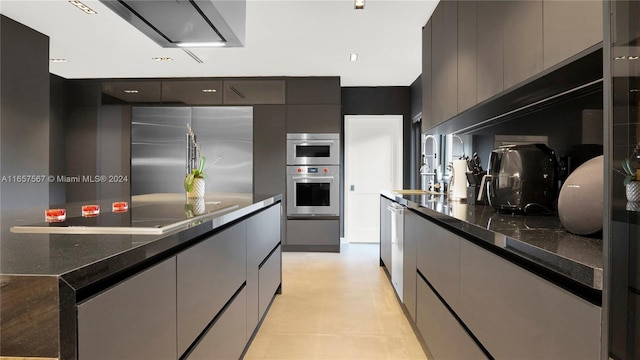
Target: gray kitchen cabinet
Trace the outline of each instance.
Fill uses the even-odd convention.
[[[548,0],[543,0],[543,31],[544,57],[543,62],[545,70],[602,41],[603,37],[603,7],[602,2],[585,0],[570,1]]]
[[[338,252],[340,248],[340,230],[339,232],[340,222],[338,219],[314,219],[310,220],[302,219],[287,219],[287,241],[285,250],[322,251]]]
[[[247,232],[246,222],[241,222],[226,229],[178,254],[177,261],[177,329],[178,353],[182,354],[208,325],[246,280]]]
[[[341,122],[341,105],[287,105],[286,128],[286,133],[340,133],[342,125]]]
[[[103,103],[119,103],[123,102],[128,103],[161,103],[161,81],[157,80],[113,80],[111,81],[103,81],[102,85]],[[105,94],[107,97],[105,100]]]
[[[422,74],[421,78],[422,86],[422,117],[421,128],[422,132],[427,130],[436,125],[433,119],[432,110],[433,105],[432,100],[432,23],[431,18],[422,30]]]
[[[247,331],[246,322],[242,320],[246,318],[247,291],[245,286],[237,295],[217,320],[188,355],[185,359],[192,360],[223,360],[240,359],[247,341]]]
[[[416,319],[416,291],[417,269],[417,243],[424,234],[419,232],[419,228],[418,223],[424,221],[420,216],[406,209],[404,219],[404,231],[403,254],[403,301],[412,321],[415,323]]]
[[[177,359],[176,338],[176,259],[173,257],[146,270],[87,300],[77,306],[78,358],[95,360],[128,359]]]
[[[385,266],[389,275],[392,269],[391,256],[392,247],[391,236],[391,221],[392,214],[387,208],[393,202],[382,195],[380,198],[380,257],[381,265]]]
[[[433,111],[432,113],[434,124],[438,124],[456,115],[457,113],[457,93],[458,79],[457,68],[458,64],[457,59],[457,3],[454,1],[441,1],[437,6],[432,16],[432,45],[431,60],[432,69],[431,73],[432,79],[432,101]]]
[[[458,70],[457,83],[458,95],[457,102],[458,112],[460,113],[472,107],[477,104],[477,91],[476,87],[477,75],[477,50],[476,31],[477,23],[476,19],[477,5],[476,1],[458,1],[458,18],[457,25],[458,37],[457,52]]]
[[[286,104],[341,104],[341,98],[340,77],[305,77],[303,78],[287,78],[286,100]]]
[[[258,105],[253,107],[253,111],[254,181],[254,194],[276,194],[280,193],[286,196],[286,183],[285,179],[286,169],[286,134],[285,129],[286,105]],[[282,203],[286,203],[285,198]]]
[[[223,92],[222,85],[222,81],[218,80],[162,80],[161,102],[165,103],[169,103],[181,105],[221,105]]]
[[[504,62],[503,51],[503,6],[504,2],[498,1],[478,1],[477,6],[477,94],[477,102],[480,103],[503,91],[504,87],[504,81],[503,66]]]
[[[455,310],[458,306],[460,299],[460,257],[459,259],[461,238],[426,219],[421,219],[416,224],[416,232],[423,235],[417,240],[417,268],[422,274],[432,285],[440,296]]]
[[[254,80],[224,80],[223,85],[223,103],[226,105],[245,105],[268,104],[285,104],[285,80],[277,80],[258,79]]]
[[[464,328],[448,310],[423,279],[420,276],[417,281],[417,316],[416,325],[424,341],[435,359],[463,359],[467,360],[488,358]]]
[[[507,89],[535,75],[543,70],[543,65],[542,0],[528,0],[524,1],[509,1],[503,2],[504,20],[504,88]]]
[[[279,244],[275,251],[270,255],[260,267],[259,272],[259,293],[258,300],[259,317],[262,318],[265,314],[276,292],[281,284],[281,248]]]
[[[588,302],[502,258],[467,241],[462,241],[460,252],[460,308],[456,311],[470,330],[484,346],[491,355],[498,359],[600,359],[601,332],[600,327],[601,308]]]
[[[281,269],[280,265],[281,251],[279,246],[280,242],[281,226],[280,218],[281,214],[281,207],[279,203],[259,213],[247,220],[247,277],[246,281],[247,303],[246,309],[247,317],[247,340],[252,336],[252,332],[257,326],[264,313],[262,306],[264,302],[270,302],[281,282]],[[266,271],[261,270],[268,264]]]

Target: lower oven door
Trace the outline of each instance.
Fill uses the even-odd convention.
[[[339,216],[339,166],[289,166],[287,172],[287,216]]]

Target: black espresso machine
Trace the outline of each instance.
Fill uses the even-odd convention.
[[[493,150],[490,157],[487,175],[483,176],[478,200],[482,200],[486,187],[486,194],[490,206],[500,212],[513,212],[529,214],[540,214],[553,212],[558,193],[558,165],[555,152],[544,144],[529,144],[525,145],[505,145]]]

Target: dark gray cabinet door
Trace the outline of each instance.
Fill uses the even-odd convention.
[[[246,306],[247,294],[246,288],[241,291],[208,331],[186,359],[191,360],[221,360],[240,359],[246,343],[247,331],[245,320],[246,316]]]
[[[504,88],[507,89],[525,80],[538,73],[543,70],[542,17],[542,0],[526,0],[524,1],[509,1],[503,2],[504,14]]]
[[[253,107],[253,133],[254,159],[253,163],[254,189],[254,194],[262,194],[266,195],[277,194],[282,194],[286,197],[286,184],[285,180],[286,166],[286,134],[285,129],[286,105],[258,105]],[[283,198],[283,204],[287,200]]]
[[[162,80],[161,102],[166,103],[171,103],[179,105],[218,105],[222,104],[222,81],[218,80]]]
[[[597,1],[581,0],[571,1],[543,0],[543,20],[544,68],[546,69],[602,41],[603,37],[603,6],[601,2]]]
[[[503,77],[503,17],[502,13],[504,2],[498,1],[478,1],[477,6],[477,101],[479,103],[499,93],[504,89]]]
[[[293,104],[341,104],[341,98],[340,77],[307,77],[305,78],[287,78],[287,94],[286,103],[290,105]]]
[[[421,219],[416,225],[416,232],[423,235],[418,239],[416,248],[417,252],[417,268],[436,290],[452,308],[456,309],[459,303],[460,295],[460,258],[459,260],[461,238],[426,219]]]
[[[434,358],[439,359],[463,359],[467,360],[478,359],[487,359],[485,355],[462,326],[448,310],[428,286],[422,278],[418,278],[417,283],[417,319],[416,324],[423,338]]]
[[[382,196],[380,198],[380,259],[386,268],[389,273],[391,272],[391,265],[392,267],[391,258],[391,216],[391,212],[387,208],[392,202],[392,201]]]
[[[281,227],[281,205],[277,204],[252,217],[247,220],[247,278],[246,282],[247,302],[247,341],[251,336],[253,331],[256,327],[263,314],[260,310],[262,301],[261,295],[263,291],[274,286],[270,284],[277,282],[276,289],[281,281],[281,268],[273,269],[267,278],[267,282],[263,284],[261,277],[263,277],[260,271],[260,265],[266,262],[269,255],[274,248],[280,243]],[[281,255],[280,249],[277,249],[270,257],[280,259]]]
[[[457,76],[457,5],[455,1],[443,1],[439,3],[432,16],[432,51],[431,55],[432,61],[432,95],[433,117],[436,125],[456,115],[457,113],[457,87],[458,83]]]
[[[273,80],[259,79],[257,80],[225,80],[223,83],[223,103],[226,105],[243,105],[266,104],[285,104],[285,80]]]
[[[77,306],[78,326],[78,359],[117,359],[125,360],[152,359],[162,359],[173,360],[177,359],[176,340],[176,261],[173,257],[124,281],[116,286],[82,303]]]
[[[286,130],[287,133],[340,133],[341,129],[341,105],[287,105]]]
[[[231,298],[246,280],[246,222],[241,222],[193,246],[177,255],[177,334],[179,355],[185,351]],[[246,326],[244,318],[241,323]]]
[[[601,308],[586,301],[560,288],[506,260],[466,241],[462,241],[460,252],[460,293],[461,305],[457,313],[493,357],[499,359],[600,359],[601,332],[600,327]]]
[[[476,16],[477,3],[474,1],[458,1],[458,22],[457,20],[458,31],[457,57],[458,61],[458,74],[457,78],[458,84],[458,102],[457,104],[459,113],[472,107],[477,104],[476,74],[477,50],[476,29],[477,25]]]
[[[327,219],[329,220],[309,220],[287,219],[287,245],[294,246],[311,251],[316,251],[320,250],[327,251],[339,251],[340,243],[339,220]]]
[[[281,267],[282,263],[281,258],[281,247],[278,246],[277,250],[272,253],[261,266],[259,270],[259,317],[262,318],[265,314],[267,309],[277,290],[281,283]]]
[[[403,278],[403,301],[412,320],[416,322],[416,290],[417,268],[416,262],[417,258],[417,243],[420,237],[425,235],[419,232],[418,222],[425,221],[419,216],[406,209],[404,221]]]
[[[432,111],[432,55],[432,22],[430,19],[422,30],[422,75],[421,79],[422,83],[422,130],[423,132],[429,129],[435,125],[433,118]]]

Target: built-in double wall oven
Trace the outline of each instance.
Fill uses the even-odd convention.
[[[339,169],[340,159],[340,147],[339,134],[332,133],[328,134],[287,133],[287,216],[292,217],[319,216],[339,216],[340,173]]]

